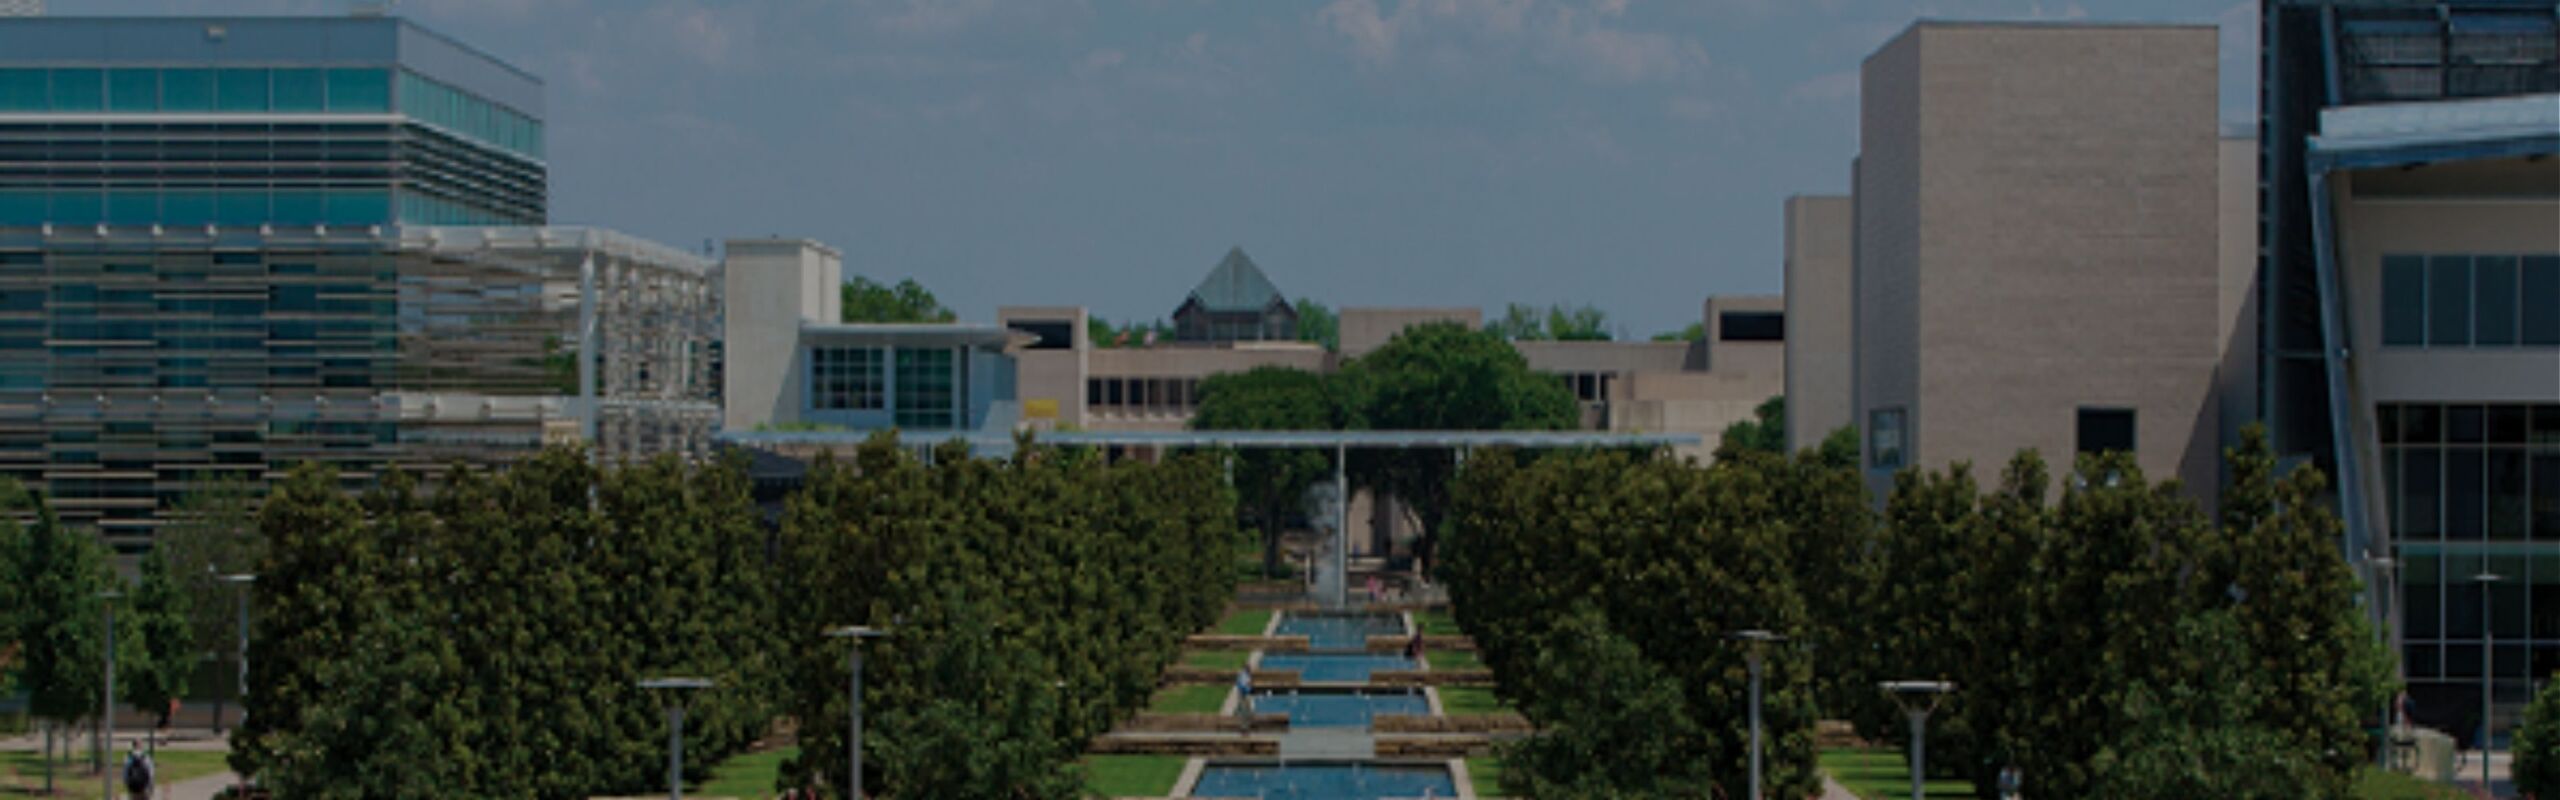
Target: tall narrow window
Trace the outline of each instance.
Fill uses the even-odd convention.
[[[1905,465],[1907,457],[1908,435],[1905,410],[1899,407],[1871,411],[1869,423],[1870,448],[1869,467],[1881,469],[1898,469]]]
[[[2429,259],[2428,324],[2430,346],[2466,346],[2471,343],[2472,325],[2471,302],[2473,298],[2470,258],[2462,256],[2437,256]]]
[[[2473,343],[2480,346],[2513,346],[2517,341],[2517,316],[2518,308],[2517,259],[2510,256],[2481,257],[2474,260],[2474,298],[2475,322]]]
[[[895,423],[902,428],[920,430],[941,430],[954,428],[956,419],[955,389],[957,385],[955,351],[947,348],[901,348],[895,351]]]
[[[2520,341],[2525,346],[2560,346],[2560,255],[2527,256],[2521,261],[2520,296]]]
[[[2418,256],[2386,256],[2383,263],[2382,313],[2383,344],[2390,346],[2423,346],[2426,342],[2427,277],[2425,259]]]
[[[2077,451],[2083,454],[2114,452],[2132,453],[2136,451],[2136,422],[2134,410],[2119,408],[2080,408],[2078,412],[2076,431]]]

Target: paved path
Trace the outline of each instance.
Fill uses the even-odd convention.
[[[1858,800],[1857,796],[1826,774],[1822,778],[1822,793],[1819,800]]]
[[[1280,736],[1280,758],[1284,760],[1369,760],[1375,757],[1374,738],[1366,728],[1316,728],[1301,730],[1294,730]]]
[[[211,800],[222,790],[237,783],[237,777],[228,771],[206,776],[170,785],[164,788],[161,800]]]

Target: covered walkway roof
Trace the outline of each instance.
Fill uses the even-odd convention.
[[[1696,433],[1638,433],[1559,431],[1358,431],[1302,430],[1295,431],[1051,432],[1037,435],[1036,442],[1064,446],[1226,447],[1260,449],[1468,449],[1482,447],[1557,448],[1612,447],[1667,447],[1703,445],[1704,436]],[[871,436],[871,431],[723,431],[717,438],[724,443],[749,446],[817,446],[857,444]],[[1015,444],[1010,436],[973,432],[936,439],[918,438],[908,444],[925,444],[957,438],[979,449],[1009,450]]]

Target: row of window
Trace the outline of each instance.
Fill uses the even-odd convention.
[[[902,428],[940,430],[958,428],[958,399],[965,389],[955,349],[941,348],[814,347],[809,350],[809,380],[810,406],[821,411],[893,411],[893,423]],[[888,381],[893,368],[895,382]]]
[[[1199,401],[1200,380],[1187,378],[1089,378],[1087,388],[1087,407],[1094,411],[1104,413],[1133,413],[1150,410],[1175,414],[1188,413]]]
[[[2385,492],[2398,541],[2405,545],[2489,541],[2560,541],[2560,405],[2491,407],[2516,413],[2491,415],[2478,406],[2425,405],[2383,405],[2381,416],[2387,427],[2395,420],[2403,432],[2399,442],[2384,446]],[[2555,430],[2489,433],[2488,418],[2546,417]],[[2436,427],[2438,419],[2445,420],[2444,444],[2420,430]]]
[[[2560,255],[2388,255],[2383,260],[2382,314],[2383,344],[2398,347],[2560,347]]]
[[[213,225],[249,227],[263,224],[357,226],[399,223],[426,225],[502,225],[527,223],[494,211],[421,193],[376,189],[242,188],[43,190],[0,189],[0,225],[131,225],[160,224],[178,226]]]
[[[472,94],[404,70],[400,75],[399,108],[410,117],[502,149],[536,159],[542,158],[544,153],[542,122]]]
[[[1604,403],[1609,401],[1608,385],[1611,373],[1599,372],[1580,372],[1576,373],[1556,373],[1555,377],[1559,378],[1565,386],[1579,401],[1587,403]]]
[[[0,112],[78,112],[385,113],[392,109],[391,70],[380,68],[13,68],[0,70]]]
[[[2092,454],[2110,452],[2135,452],[2137,448],[2136,412],[2132,409],[2113,407],[2080,407],[2075,414],[2075,453]],[[1908,464],[1909,433],[1907,412],[1902,407],[1871,410],[1868,422],[1868,466],[1877,469],[1899,469]]]

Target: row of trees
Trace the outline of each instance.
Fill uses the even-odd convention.
[[[1562,430],[1576,427],[1579,410],[1574,398],[1556,378],[1531,371],[1524,357],[1497,334],[1442,321],[1409,327],[1373,352],[1348,361],[1331,375],[1268,365],[1247,372],[1213,375],[1202,382],[1200,406],[1190,425],[1196,430]],[[1423,536],[1416,549],[1428,564],[1451,505],[1450,480],[1456,469],[1452,453],[1434,450],[1354,452],[1349,475],[1358,487],[1383,490],[1410,507],[1421,520]],[[1277,542],[1289,510],[1297,507],[1309,487],[1331,475],[1331,457],[1314,450],[1256,450],[1238,454],[1235,479],[1246,513],[1261,530],[1267,570],[1277,569]]]
[[[138,582],[117,575],[108,548],[93,534],[63,525],[42,498],[0,479],[0,601],[0,654],[13,654],[18,681],[28,694],[32,716],[46,723],[47,779],[50,786],[53,745],[83,721],[96,724],[107,673],[108,624],[106,604],[114,604],[115,675],[119,702],[166,720],[173,700],[185,693],[201,653],[188,622],[193,598],[165,555],[154,551],[140,560]]]
[[[2389,694],[2389,661],[2357,609],[2358,585],[2335,551],[2337,523],[2320,501],[2323,477],[2307,467],[2281,477],[2259,431],[2228,455],[2231,480],[2216,518],[2201,512],[2176,482],[2147,482],[2128,454],[2085,455],[2057,499],[2054,476],[2032,452],[2021,454],[1986,494],[1961,464],[1943,472],[1904,471],[1880,520],[1870,515],[1855,470],[1809,452],[1790,462],[1755,452],[1728,452],[1711,469],[1618,452],[1472,458],[1461,479],[1447,567],[1453,602],[1508,695],[1547,732],[1522,745],[1505,779],[1532,793],[1735,793],[1741,779],[1741,650],[1723,638],[1736,629],[1767,628],[1795,639],[1770,659],[1771,786],[1796,795],[1810,788],[1810,721],[1848,717],[1872,740],[1903,741],[1903,717],[1875,687],[1881,680],[1934,679],[1958,685],[1930,725],[1931,772],[1972,779],[1988,797],[2002,767],[2020,767],[2029,797],[2342,797],[2366,751],[2359,721]]]
[[[1233,500],[1212,454],[1183,455],[1162,463],[1101,464],[1095,455],[1023,444],[1010,462],[970,459],[956,444],[940,449],[926,466],[884,436],[863,445],[850,465],[821,458],[803,491],[790,500],[780,538],[789,596],[781,627],[797,632],[855,623],[893,631],[868,651],[865,785],[899,797],[970,798],[1071,797],[1080,785],[1070,767],[1088,740],[1143,705],[1184,635],[1213,623],[1232,593]],[[845,786],[847,717],[844,649],[809,647],[793,651],[788,709],[800,722],[801,756],[783,767],[792,785]]]
[[[431,498],[406,473],[390,472],[360,496],[350,496],[330,468],[306,465],[272,488],[257,515],[265,543],[258,573],[249,695],[253,712],[233,734],[232,766],[281,796],[386,798],[441,796],[579,797],[647,791],[666,756],[660,701],[635,686],[639,679],[669,675],[708,676],[720,686],[691,700],[686,747],[697,765],[746,748],[775,715],[784,631],[776,626],[769,545],[739,462],[695,470],[670,459],[600,470],[579,450],[555,447],[497,474],[455,466]]]
[[[779,716],[799,719],[803,757],[786,767],[786,786],[844,787],[845,644],[821,637],[829,627],[862,623],[894,631],[874,652],[866,694],[869,789],[893,797],[1067,797],[1081,785],[1070,768],[1085,741],[1140,705],[1183,634],[1209,624],[1230,592],[1231,500],[1208,456],[1122,466],[1026,444],[1012,462],[979,461],[950,444],[927,467],[887,434],[863,445],[852,464],[821,460],[776,533],[765,525],[739,460],[693,469],[670,459],[599,470],[579,451],[555,448],[494,475],[456,466],[430,498],[397,472],[355,497],[324,467],[303,467],[273,489],[258,515],[266,540],[256,590],[261,619],[252,642],[251,717],[234,735],[233,767],[284,797],[492,796],[570,798],[653,790],[666,756],[661,702],[635,684],[653,676],[705,676],[717,686],[688,698],[687,767],[696,771],[750,745]]]

